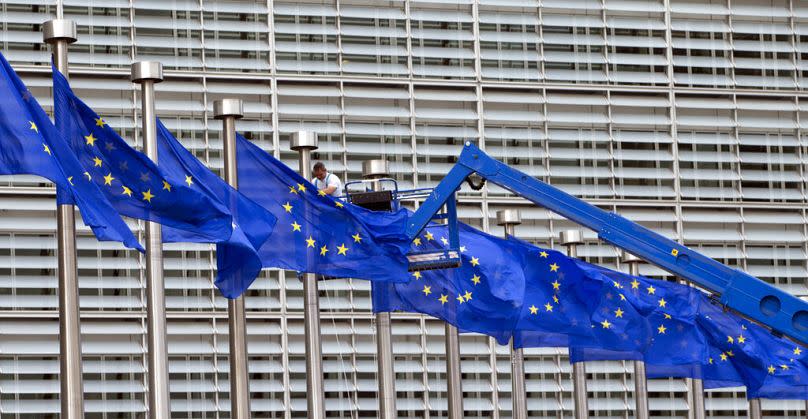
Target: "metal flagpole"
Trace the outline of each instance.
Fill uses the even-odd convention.
[[[146,267],[147,325],[148,341],[149,407],[150,417],[155,419],[170,418],[170,411],[166,333],[165,294],[163,271],[163,262],[161,228],[160,224],[152,222],[145,222],[146,244]],[[154,99],[154,84],[163,81],[162,63],[151,61],[142,61],[131,64],[131,78],[132,82],[141,84],[142,135],[145,155],[154,162],[158,162],[157,153],[156,122]]]
[[[761,403],[760,399],[752,399],[748,401],[749,405],[749,419],[762,419],[762,414]]]
[[[636,360],[634,363],[634,375],[633,373],[635,400],[635,419],[648,419],[649,415],[646,370],[644,361]],[[643,260],[630,253],[622,251],[622,262],[628,264],[629,268],[630,274],[634,276],[639,276],[639,265]]]
[[[584,362],[577,362],[572,364],[574,409],[575,419],[584,419],[588,418],[588,405],[585,364]],[[577,257],[577,245],[583,243],[581,232],[578,230],[565,230],[560,233],[560,243],[566,247],[566,251],[568,256],[573,258]]]
[[[447,323],[445,325],[445,345],[447,373],[447,387],[448,419],[459,419],[463,418],[463,404],[462,393],[461,372],[459,352],[459,336],[457,328]]]
[[[228,300],[229,350],[231,419],[250,419],[250,400],[246,330],[246,319],[244,297],[240,296],[237,298]],[[235,120],[243,117],[243,105],[241,99],[222,99],[213,102],[214,119],[222,119],[222,132],[225,181],[234,188],[238,190],[238,180]]]
[[[379,400],[379,417],[385,419],[393,419],[397,417],[396,402],[395,377],[393,365],[391,325],[391,317],[389,312],[375,314],[376,326]],[[363,178],[368,179],[377,179],[389,177],[388,161],[381,159],[363,161]],[[381,190],[381,184],[377,182],[371,182],[371,190]],[[371,284],[372,288],[378,285]],[[386,286],[385,283],[379,286]]]
[[[513,341],[512,339],[511,353],[512,375],[512,403],[513,401],[512,415],[513,419],[527,419],[526,391],[525,384],[524,361],[523,348],[513,348]],[[499,210],[496,214],[497,224],[504,227],[506,237],[514,236],[515,225],[521,224],[521,214],[519,210],[515,209]]]
[[[696,419],[704,419],[706,415],[704,404],[704,394],[703,383],[701,379],[689,379],[690,383],[689,387],[691,391],[690,399],[691,403],[691,407],[690,411],[693,418]]]
[[[65,419],[82,418],[84,414],[83,405],[83,397],[80,320],[75,227],[75,211],[73,205],[62,204],[57,206],[57,244],[59,307],[60,367],[60,391],[61,417]],[[70,20],[56,19],[43,23],[43,41],[52,45],[53,56],[57,68],[65,77],[69,79],[68,58],[68,45],[76,41],[76,23]]]
[[[324,419],[324,399],[321,336],[319,310],[319,293],[316,275],[308,273],[301,273],[304,290],[304,322],[307,381],[307,402],[308,418],[313,419]],[[315,132],[305,131],[299,131],[292,134],[290,144],[291,149],[299,152],[299,174],[309,180],[311,171],[310,158],[311,151],[318,148],[318,137]]]

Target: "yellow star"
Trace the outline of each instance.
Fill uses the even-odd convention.
[[[550,268],[551,272],[555,272],[558,271],[559,267],[557,264],[554,263],[550,265]]]
[[[413,239],[413,244],[416,246],[420,246],[421,244],[421,239],[419,237],[415,237],[417,238]]]
[[[341,201],[335,201],[335,203],[336,207],[341,208],[345,207],[344,206]]]
[[[544,305],[546,306],[544,306],[547,312],[551,312],[553,311],[553,307],[549,302]]]
[[[538,313],[538,309],[535,305],[531,305],[529,308],[530,312],[532,315],[536,315]]]
[[[634,289],[638,289],[640,284],[635,278],[631,283],[631,288]]]
[[[557,296],[555,295],[553,295],[553,300],[557,305],[559,302],[559,300]]]
[[[438,298],[442,305],[447,303],[448,301],[448,296],[444,294],[441,294],[440,298]]]
[[[449,245],[449,241],[444,237],[441,237],[441,242],[445,245]]]
[[[667,314],[668,313],[663,313],[665,319],[670,319],[672,318],[671,315]]]
[[[540,257],[545,258],[549,257],[548,256],[548,253],[546,251],[542,251],[538,254],[540,254]]]
[[[465,253],[467,249],[466,250],[466,246],[460,246],[459,250],[460,250],[461,253]]]
[[[732,336],[727,336],[727,343],[734,343],[734,340]]]
[[[100,127],[104,127],[106,124],[106,122],[102,120],[99,116],[99,118],[95,118],[95,122],[96,126]]]
[[[164,180],[162,181],[163,185],[163,190],[171,191],[171,185],[166,181]]]
[[[342,255],[347,256],[347,251],[349,250],[343,243],[337,248],[338,250],[338,255]]]
[[[622,286],[619,282],[615,281],[613,281],[613,285],[614,287],[619,289],[623,287]]]
[[[318,193],[319,196],[324,197],[327,195],[324,190],[319,190]]]
[[[470,264],[473,266],[478,266],[479,264],[479,259],[475,257],[472,257],[470,261]]]
[[[782,370],[787,370],[789,369],[788,365],[784,364],[780,365],[780,367]]]
[[[793,352],[794,355],[801,355],[802,350],[798,347],[794,349]]]
[[[28,121],[30,125],[29,129],[30,129],[38,133],[39,132],[38,129],[37,125],[32,121]]]
[[[429,296],[427,295],[431,294],[431,286],[427,286],[425,285],[422,291],[425,295],[425,296]]]
[[[299,192],[305,192],[306,190],[306,189],[305,185],[304,185],[300,183],[297,184]]]
[[[728,358],[726,354],[725,353],[721,353],[720,355],[721,361],[727,361]]]
[[[316,243],[312,236],[310,235],[308,239],[306,240],[307,246],[308,247],[315,248],[315,243]]]
[[[713,364],[714,361],[712,357],[711,356],[708,360],[708,362],[709,364]]]
[[[745,343],[746,338],[742,335],[739,335],[737,339],[738,343],[742,343],[741,344]]]
[[[102,161],[100,158],[96,157],[93,158],[94,163],[94,167],[102,167],[103,162]]]
[[[291,213],[291,211],[293,208],[293,206],[288,202],[287,202],[281,206],[285,209],[285,210],[287,213]]]
[[[728,356],[733,357],[734,355],[734,353],[730,350],[729,350],[726,352]]]
[[[357,234],[351,236],[353,239],[355,243],[361,243],[362,239],[359,233],[355,233]]]
[[[151,202],[151,200],[154,196],[150,191],[150,189],[145,192],[142,192],[143,198],[141,198],[145,201]]]
[[[132,191],[127,187],[122,185],[123,190],[122,193],[124,195],[126,195],[130,197],[132,196]]]
[[[420,271],[415,271],[417,272],[413,272],[413,277],[417,280],[421,279],[422,277],[422,275]]]
[[[475,274],[471,279],[471,282],[475,283],[473,284],[475,285],[479,284],[481,281],[481,277]]]
[[[466,291],[464,295],[464,297],[466,301],[470,301],[472,298],[472,293],[468,291]]]
[[[621,308],[618,308],[614,313],[617,318],[622,318],[624,313]]]
[[[109,185],[111,186],[112,181],[115,179],[110,172],[107,176],[104,176],[104,183],[105,185]]]
[[[626,297],[621,293],[620,295],[619,293],[619,296],[621,300],[622,301],[626,301]]]
[[[89,182],[90,180],[91,182],[92,178],[89,172],[84,172],[84,174],[88,179]]]
[[[185,178],[185,182],[189,187],[192,186],[193,182],[192,177],[190,175],[186,175]]]
[[[603,329],[609,329],[611,327],[611,323],[608,322],[608,320],[605,320],[601,322],[601,324]]]
[[[290,187],[290,193],[295,194],[297,194],[298,193],[294,186],[290,186],[289,189]]]
[[[93,146],[95,145],[95,141],[97,140],[93,135],[92,133],[88,134],[90,135],[84,136],[84,138],[86,141],[86,145]]]
[[[647,289],[648,294],[651,295],[655,294],[655,288],[653,286],[649,286]]]
[[[43,151],[48,154],[51,155],[51,152],[49,148],[46,144],[43,144]]]
[[[325,256],[328,251],[329,251],[326,245],[325,245],[320,248],[320,254],[321,256]]]
[[[560,283],[556,280],[550,285],[552,285],[554,290],[560,290]]]
[[[771,364],[768,368],[769,375],[770,374],[774,374],[776,370],[774,366],[772,365]]]
[[[665,308],[667,303],[666,300],[664,298],[660,298],[658,301],[659,306],[664,308],[664,306]]]
[[[672,249],[671,253],[674,257],[678,256],[679,252],[679,250],[677,249]]]
[[[455,299],[461,304],[463,304],[465,301],[463,295],[459,294],[458,293],[458,297]]]
[[[429,231],[427,231],[424,236],[426,240],[430,241],[433,240],[434,240],[434,238],[433,234]]]
[[[300,226],[295,220],[291,225],[293,229],[293,232],[298,231],[298,232],[302,232],[301,228],[301,224]]]
[[[666,330],[667,330],[664,325],[660,325],[657,329],[659,334],[665,334]]]
[[[69,180],[70,185],[74,185],[73,180],[73,176],[69,176],[71,177],[68,177],[68,182]]]

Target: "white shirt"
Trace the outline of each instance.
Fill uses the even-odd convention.
[[[326,175],[323,181],[322,181],[315,177],[312,182],[318,190],[322,190],[332,186],[336,188],[333,193],[330,194],[330,196],[335,197],[341,196],[343,185],[339,177],[326,171]]]

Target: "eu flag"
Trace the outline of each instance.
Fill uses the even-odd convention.
[[[313,185],[284,164],[241,136],[237,135],[239,191],[265,208],[277,218],[278,222],[270,238],[260,249],[263,266],[287,269],[342,278],[357,278],[378,281],[406,282],[410,279],[407,269],[408,263],[406,257],[409,241],[405,232],[408,214],[403,209],[396,212],[375,212],[348,204],[319,193]]]
[[[262,207],[244,196],[211,171],[178,141],[158,119],[157,124],[158,159],[160,168],[168,181],[173,184],[185,183],[188,187],[225,206],[233,217],[233,234],[225,241],[217,242],[217,276],[215,284],[226,298],[236,298],[248,288],[263,268],[258,249],[268,240],[277,219]],[[194,232],[166,227],[163,231],[163,237],[166,242],[209,242]]]
[[[97,185],[119,213],[128,217],[152,221],[167,226],[196,233],[210,241],[226,240],[232,234],[232,219],[226,207],[185,183],[169,179],[160,168],[147,157],[130,146],[102,119],[73,93],[67,80],[53,67],[53,77],[56,120],[58,129],[67,140],[84,168],[82,176]]]
[[[85,224],[89,226],[99,240],[118,241],[130,248],[142,250],[135,237],[95,184],[86,179],[84,170],[74,154],[42,109],[4,57],[0,53],[0,130],[0,174],[6,175],[17,174],[31,174],[41,176],[53,182],[59,191],[57,198],[58,204],[74,204],[78,206]]]

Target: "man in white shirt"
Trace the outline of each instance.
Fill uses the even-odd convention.
[[[313,177],[312,182],[318,190],[324,191],[324,193],[333,197],[337,197],[341,196],[343,186],[341,181],[338,176],[335,175],[328,172],[325,166],[322,162],[317,162],[313,167]]]

